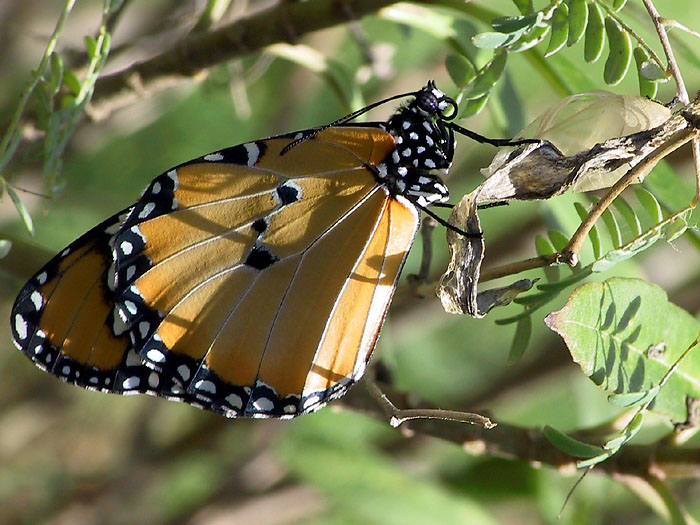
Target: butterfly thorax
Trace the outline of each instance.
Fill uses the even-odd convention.
[[[444,116],[443,111],[455,104],[431,83],[417,94],[416,98],[406,106],[399,109],[384,126],[385,130],[393,136],[397,147],[382,163],[378,164],[376,174],[392,196],[401,196],[422,207],[438,202],[445,202],[449,197],[448,190],[439,176],[446,174],[451,166],[454,152],[454,134],[443,122]]]

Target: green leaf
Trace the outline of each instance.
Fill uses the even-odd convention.
[[[605,224],[608,230],[612,243],[615,248],[620,248],[622,245],[622,236],[616,219],[608,207],[603,213],[602,217]]]
[[[543,12],[538,12],[533,14],[522,16],[510,16],[494,18],[491,23],[493,29],[500,33],[510,33],[523,32],[531,29],[543,19]]]
[[[51,96],[55,95],[60,89],[63,83],[63,64],[60,55],[54,52],[50,57],[50,76]]]
[[[635,236],[641,235],[642,231],[641,224],[637,215],[627,201],[620,196],[613,201],[613,205],[620,213],[630,229]]]
[[[513,44],[508,48],[509,52],[514,53],[522,52],[532,48],[543,41],[550,28],[549,24],[536,27],[518,40],[517,43]]]
[[[548,236],[553,245],[557,251],[562,251],[567,245],[569,241],[568,237],[560,231],[556,230],[548,230]]]
[[[496,83],[499,79],[504,71],[507,60],[507,52],[497,52],[489,63],[484,66],[478,73],[469,91],[464,95],[467,99],[472,100],[480,98],[491,91]]]
[[[10,240],[4,239],[0,239],[0,260],[8,255],[12,248],[12,243]]]
[[[687,312],[668,301],[665,291],[659,287],[639,279],[612,278],[600,283],[587,283],[576,289],[562,309],[547,316],[544,323],[563,338],[574,360],[594,383],[607,391],[619,394],[649,390],[658,384],[678,358],[697,337],[700,330],[700,322]],[[688,397],[700,397],[700,352],[691,352],[660,391],[649,408],[678,422],[685,422],[688,416],[686,402]],[[665,351],[657,351],[662,343]]]
[[[537,235],[535,239],[535,244],[537,255],[541,256],[544,255],[548,255],[556,252],[556,249],[552,243],[548,238],[541,235]]]
[[[569,8],[569,12],[568,19],[569,29],[567,42],[567,46],[571,47],[579,41],[584,36],[586,28],[588,15],[588,6],[585,0],[570,0],[568,4]]]
[[[460,105],[460,118],[466,118],[477,114],[482,111],[488,101],[490,93],[485,95],[480,98],[472,100],[468,100]]]
[[[552,16],[551,24],[552,30],[548,46],[544,56],[549,57],[562,49],[567,42],[569,30],[569,14],[568,7],[565,3],[561,3],[555,10]]]
[[[659,203],[652,193],[641,187],[635,189],[635,193],[638,199],[649,215],[654,224],[660,223],[664,219],[663,212]]]
[[[497,49],[510,44],[516,41],[520,35],[509,34],[497,32],[483,32],[472,37],[472,42],[475,47],[482,49]]]
[[[88,56],[91,60],[97,58],[98,53],[97,44],[96,40],[90,35],[86,35],[84,39],[87,51]]]
[[[532,329],[532,318],[530,315],[519,320],[516,326],[516,330],[511,345],[507,362],[511,364],[517,363],[521,358],[527,348],[531,337]]]
[[[31,217],[23,202],[19,198],[15,191],[9,185],[5,185],[5,189],[13,202],[23,222],[25,227],[30,234],[34,236],[34,231],[33,222]]]
[[[458,88],[462,88],[472,81],[476,74],[475,68],[471,61],[467,58],[465,56],[453,53],[449,53],[446,57],[446,68],[452,80]]]
[[[599,59],[603,51],[605,38],[604,27],[604,15],[602,9],[595,3],[588,3],[588,22],[586,26],[584,50],[584,58],[586,62],[593,63]]]
[[[81,89],[81,83],[74,71],[69,69],[64,72],[63,82],[66,86],[70,90],[72,94],[76,96],[80,93]]]
[[[609,53],[605,64],[604,73],[604,80],[609,85],[617,85],[623,78],[630,66],[632,55],[632,50],[631,39],[629,35],[615,20],[610,17],[606,17],[605,22],[605,27],[609,43]]]
[[[587,458],[597,456],[605,451],[600,447],[588,444],[580,441],[560,431],[553,427],[546,425],[543,430],[543,434],[550,443],[563,452],[571,456],[576,457]]]
[[[658,90],[658,84],[645,76],[644,71],[644,65],[651,63],[648,62],[650,57],[647,51],[639,46],[634,49],[633,54],[637,70],[640,95],[651,98],[655,97]]]
[[[649,248],[660,239],[663,238],[670,242],[686,231],[688,225],[686,218],[691,213],[689,209],[685,213],[673,218],[669,217],[663,224],[656,225],[646,232],[640,235],[625,245],[610,251],[591,265],[592,272],[601,272],[606,271],[616,264],[624,260],[628,259]]]
[[[613,453],[617,452],[624,444],[628,442],[638,433],[642,426],[644,414],[645,412],[641,411],[637,413],[619,435],[607,441],[603,446],[604,449]]]
[[[617,394],[612,394],[608,396],[608,401],[616,406],[629,407],[642,405],[656,397],[661,388],[657,385],[648,390],[637,392],[632,392]]]
[[[594,257],[595,259],[599,259],[603,254],[602,246],[600,238],[600,231],[597,223],[594,223],[588,235],[588,238],[591,243]],[[581,202],[574,202],[574,205],[581,221],[583,221],[588,217],[589,212]]]
[[[627,0],[613,0],[612,7],[614,12],[617,12],[623,9],[625,5]]]

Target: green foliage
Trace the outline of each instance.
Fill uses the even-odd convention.
[[[659,287],[638,279],[612,278],[600,283],[588,283],[575,290],[564,308],[549,315],[546,322],[550,328],[562,336],[574,360],[591,380],[605,390],[619,394],[641,393],[635,402],[647,402],[653,395],[652,389],[658,385],[674,363],[700,334],[700,323],[685,311],[668,301],[665,291]],[[681,423],[687,421],[687,398],[700,396],[700,389],[695,378],[700,377],[700,353],[691,353],[680,365],[666,385],[658,391],[651,405],[651,409]],[[616,404],[632,404],[630,397],[616,398]]]
[[[618,14],[625,7],[625,2],[616,2],[610,7],[598,0],[587,2],[583,0],[557,0],[537,11],[532,10],[532,4],[526,5],[516,4],[523,15],[494,18],[492,24],[493,32],[480,33],[473,38],[474,46],[484,49],[503,50],[511,52],[522,52],[537,44],[549,33],[550,37],[544,56],[549,57],[568,47],[574,46],[584,38],[584,59],[590,63],[596,62],[602,54],[607,40],[609,47],[603,78],[607,85],[615,85],[620,83],[628,71],[633,53],[633,39],[638,45],[635,60],[640,81],[640,93],[644,96],[656,93],[655,83],[667,80],[660,59],[650,53],[645,43],[621,21]]]
[[[41,262],[21,239],[36,227],[37,243],[56,249],[132,200],[148,178],[167,167],[209,151],[264,136],[326,123],[369,102],[432,78],[460,103],[460,119],[483,112],[486,117],[464,124],[490,136],[504,136],[554,97],[619,83],[618,90],[630,89],[632,56],[640,94],[668,101],[673,95],[665,62],[654,51],[660,48],[638,3],[613,0],[513,1],[514,7],[495,3],[442,0],[424,5],[397,3],[353,24],[351,31],[342,27],[240,59],[217,84],[216,72],[186,95],[144,96],[144,109],[107,123],[98,133],[75,134],[111,47],[107,21],[120,2],[106,2],[102,19],[80,29],[87,36],[69,52],[59,44],[61,21],[7,118],[8,126],[0,141],[0,193],[14,219],[0,239],[0,259],[22,269],[5,272],[6,304],[15,299],[19,275],[37,268]],[[0,416],[15,437],[7,442],[7,475],[0,498],[17,511],[0,508],[0,521],[69,519],[87,496],[98,511],[106,498],[117,522],[181,522],[195,520],[220,501],[288,512],[286,504],[274,509],[277,497],[304,487],[314,509],[297,520],[306,523],[492,523],[503,516],[523,515],[523,521],[553,522],[571,482],[554,469],[530,469],[528,442],[507,452],[526,461],[516,462],[491,457],[491,437],[485,432],[471,445],[485,457],[473,458],[463,448],[419,437],[410,440],[366,417],[329,410],[294,422],[224,421],[215,416],[147,399],[121,399],[74,391],[38,374],[11,351],[4,368],[7,406]],[[698,331],[697,320],[668,301],[661,289],[638,280],[613,279],[571,288],[615,274],[643,275],[635,261],[672,241],[684,260],[700,247],[697,210],[689,208],[693,182],[676,176],[682,164],[660,162],[641,186],[622,194],[591,229],[578,267],[545,267],[543,280],[529,294],[518,297],[499,321],[452,318],[436,312],[434,302],[408,299],[400,288],[377,353],[395,379],[393,387],[430,403],[464,409],[487,407],[498,422],[513,420],[528,430],[548,422],[541,435],[585,469],[621,452],[631,439],[667,450],[674,447],[665,418],[685,421],[687,397],[697,397],[698,357],[693,350],[676,370],[674,364]],[[516,256],[514,239],[527,239],[541,257],[561,251],[599,198],[578,196],[574,203],[561,204],[512,203],[506,208],[483,211],[482,223],[492,265],[506,264]],[[631,496],[602,476],[590,476],[578,487],[563,524],[642,515]],[[42,178],[25,176],[51,192],[65,185],[61,198],[37,207],[20,190],[22,126],[29,119],[41,135]],[[477,187],[486,149],[461,140],[449,183],[454,198]],[[675,30],[670,39],[693,91],[700,62],[693,39],[680,40]],[[586,373],[573,373],[541,319],[571,295],[565,308],[549,317]],[[697,274],[691,265],[678,268],[690,275],[668,290],[693,305]],[[208,1],[194,31],[206,31],[230,2]],[[231,92],[239,87],[248,96],[253,118],[246,120],[234,112]],[[436,234],[434,270],[446,258],[442,231]],[[643,268],[651,278],[676,272],[655,261]],[[404,275],[418,268],[419,250],[412,250]],[[670,515],[684,515],[668,492]],[[50,427],[52,440],[36,440]],[[626,410],[615,422],[605,421]]]

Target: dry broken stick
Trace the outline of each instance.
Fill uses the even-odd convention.
[[[495,201],[546,199],[563,193],[589,176],[613,171],[624,165],[632,166],[612,187],[593,209],[561,252],[514,263],[480,273],[484,247],[479,239],[465,238],[448,230],[447,236],[452,258],[438,288],[438,294],[447,312],[476,315],[476,282],[514,274],[525,270],[557,264],[568,264],[572,266],[578,263],[578,254],[586,237],[596,221],[622,191],[631,184],[638,181],[661,159],[698,135],[700,128],[700,96],[693,102],[674,114],[659,126],[626,136],[613,138],[569,156],[565,155],[549,141],[521,146],[502,158],[500,164],[491,167],[492,174],[484,183],[455,207],[450,218],[451,223],[460,228],[469,230],[469,224],[478,225],[477,207],[479,203]],[[506,298],[515,295],[521,286],[526,289],[528,284],[519,282],[505,288]]]

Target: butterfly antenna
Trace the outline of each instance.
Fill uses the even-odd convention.
[[[289,144],[282,149],[280,153],[280,157],[292,149],[303,142],[312,139],[321,132],[329,128],[348,122],[369,111],[379,106],[394,100],[412,96],[416,96],[419,92],[411,92],[403,94],[395,95],[371,104],[353,112],[337,120],[316,129]]]
[[[440,224],[448,229],[453,231],[465,237],[470,238],[480,238],[483,236],[482,232],[468,232],[461,229],[451,224],[434,213],[428,208],[417,203],[414,203],[417,207],[434,219]]]
[[[530,144],[543,142],[539,139],[521,139],[517,140],[509,139],[492,139],[481,135],[456,124],[453,122],[444,122],[445,126],[460,134],[468,137],[480,143],[492,145],[497,147],[506,146],[517,146],[525,144]]]

